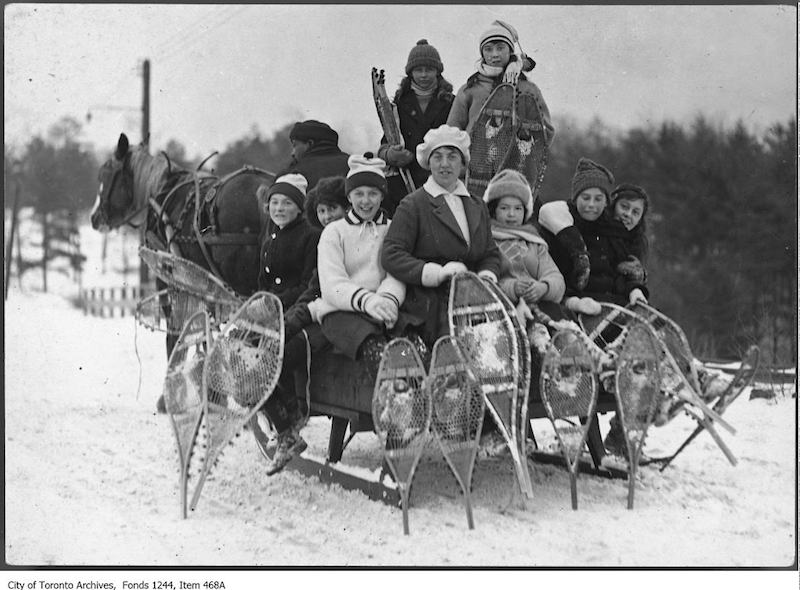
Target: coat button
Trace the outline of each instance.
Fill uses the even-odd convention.
[[[275,239],[276,237],[276,233],[272,233],[271,236],[272,239]]]
[[[276,285],[280,285],[282,281],[280,277],[276,278],[274,282],[275,282]]]
[[[270,269],[269,266],[265,266],[265,269],[266,273],[270,273]]]

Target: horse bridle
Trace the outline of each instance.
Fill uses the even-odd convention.
[[[108,188],[105,192],[107,196],[104,200],[101,194],[99,211],[102,222],[106,225],[110,226],[110,222],[107,209],[111,206],[110,199],[118,179],[122,176],[122,187],[129,202],[133,204],[134,198],[132,185],[133,174],[127,170],[125,165],[130,157],[130,153],[127,153],[124,158],[120,161],[115,158],[104,164],[104,167],[111,167],[112,173]],[[133,227],[140,227],[129,222],[134,218],[149,207],[149,203],[146,202],[142,207],[137,208],[122,219],[118,226],[127,224]]]

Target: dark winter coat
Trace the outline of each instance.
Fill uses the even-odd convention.
[[[317,264],[317,246],[321,231],[312,227],[300,216],[280,230],[272,221],[268,222],[261,236],[260,270],[258,280],[259,289],[271,292],[278,296],[286,311],[308,287]]]
[[[415,187],[420,188],[429,177],[429,172],[421,167],[416,159],[416,148],[423,140],[424,136],[430,129],[437,128],[446,123],[454,97],[452,84],[443,79],[440,80],[438,90],[431,98],[423,113],[416,95],[411,88],[409,78],[405,78],[401,84],[394,99],[405,148],[414,154],[414,160],[404,168],[410,172]],[[388,194],[382,205],[391,218],[400,200],[408,194],[405,184],[399,174],[393,174],[387,177]],[[389,145],[385,135],[381,140],[381,146],[378,152],[378,156],[385,159],[385,153]]]
[[[319,179],[329,176],[346,176],[350,169],[347,163],[349,155],[341,151],[336,144],[328,142],[318,142],[301,155],[299,159],[291,163],[285,173],[298,173],[303,175],[308,182],[307,191],[315,187]]]
[[[606,211],[596,221],[587,221],[580,217],[573,203],[569,203],[569,210],[574,220],[574,225],[580,232],[586,246],[590,262],[590,274],[587,285],[582,291],[577,290],[571,280],[567,278],[566,297],[575,296],[586,296],[601,300],[610,301],[624,305],[628,303],[628,296],[633,289],[640,288],[644,295],[648,297],[648,291],[644,282],[631,281],[617,271],[617,265],[632,254],[631,243],[628,239],[628,232],[620,222],[612,220]],[[565,277],[572,277],[572,263],[570,254],[552,233],[542,227],[541,232],[550,247],[551,256]]]
[[[435,197],[420,187],[401,201],[384,240],[381,261],[384,270],[407,285],[406,298],[401,309],[414,318],[417,325],[423,325],[423,338],[429,346],[440,335],[448,331],[446,314],[449,283],[445,282],[438,287],[423,287],[422,274],[425,263],[434,262],[443,265],[451,261],[461,261],[472,272],[487,270],[499,277],[501,254],[492,236],[488,210],[482,200],[472,196],[462,198],[470,234],[470,245],[466,242],[450,208],[442,196]]]

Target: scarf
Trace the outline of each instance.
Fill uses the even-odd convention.
[[[495,66],[490,66],[481,60],[477,68],[478,72],[486,76],[491,78],[495,78],[503,74],[504,68]]]
[[[495,240],[523,240],[527,242],[547,245],[545,240],[540,236],[537,230],[534,226],[524,224],[520,226],[514,226],[503,224],[493,219],[491,221],[492,235]]]
[[[415,94],[419,97],[431,97],[435,93],[437,89],[437,85],[433,84],[430,89],[424,89],[418,85],[412,80],[411,83],[411,88]]]

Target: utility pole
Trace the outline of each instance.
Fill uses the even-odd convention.
[[[20,177],[20,165],[19,161],[14,161],[12,165],[11,176],[15,184],[15,189],[10,230],[7,240],[5,250],[5,271],[4,300],[7,300],[9,287],[11,276],[11,262],[13,258],[13,243],[17,227],[20,196],[20,186],[21,182]],[[18,272],[21,278],[21,267],[18,263]]]
[[[148,143],[150,134],[150,63],[149,59],[145,59],[143,63],[143,68],[142,72],[143,82],[142,117],[142,126],[141,130],[142,142]],[[139,272],[140,286],[140,293],[144,296],[144,292],[149,283],[149,270],[146,264],[140,260]],[[140,232],[140,245],[145,245],[146,241],[146,223],[143,223]]]

